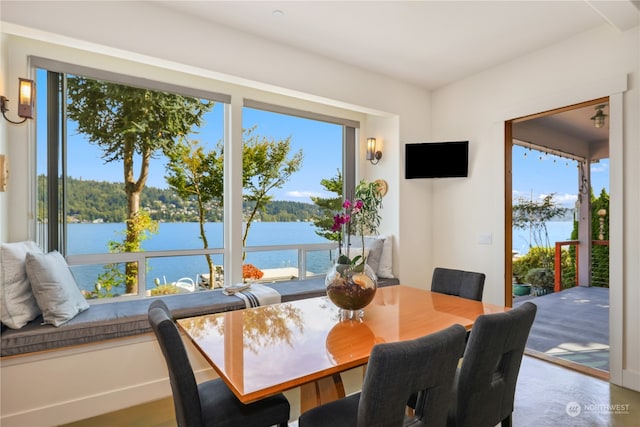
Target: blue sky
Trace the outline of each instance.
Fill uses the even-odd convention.
[[[332,177],[341,166],[341,150],[342,130],[340,126],[250,109],[245,109],[243,115],[245,128],[257,124],[259,134],[270,138],[281,139],[291,136],[292,153],[302,149],[304,157],[302,168],[284,187],[273,191],[274,199],[310,202],[309,196],[330,196],[319,183],[321,179]],[[538,199],[549,193],[555,193],[554,200],[566,207],[574,207],[577,196],[578,174],[576,161],[516,146],[513,150],[513,198]],[[73,177],[103,181],[118,181],[122,179],[122,164],[104,164],[100,157],[101,151],[98,147],[85,142],[73,131],[69,141],[69,174]],[[194,138],[213,146],[221,139],[222,119],[222,105],[216,105],[203,131]],[[609,161],[606,159],[591,166],[594,194],[598,195],[603,188],[609,191]],[[159,160],[154,160],[147,185],[166,189],[164,177],[164,164]]]
[[[320,184],[320,179],[333,177],[341,166],[342,126],[252,109],[244,108],[243,113],[243,127],[248,128],[256,124],[258,134],[273,139],[283,139],[291,136],[292,153],[302,149],[304,158],[302,168],[283,187],[272,192],[274,199],[310,202],[309,196],[331,197]],[[549,193],[555,193],[555,201],[566,207],[573,207],[577,198],[578,180],[577,165],[575,161],[515,146],[513,152],[513,198],[538,199]],[[68,173],[71,177],[99,181],[122,182],[122,165],[118,163],[105,164],[101,158],[102,151],[96,146],[88,143],[70,123],[68,133]],[[222,139],[223,119],[223,104],[216,103],[211,112],[207,114],[203,128],[194,138],[212,147]],[[609,161],[606,159],[591,166],[592,185],[597,196],[603,188],[609,192]],[[157,158],[152,164],[147,185],[166,189],[164,162]],[[46,80],[39,70],[37,113],[39,117],[46,117]],[[37,137],[40,143],[46,140],[46,122],[41,119],[38,123]],[[39,150],[38,165],[45,165],[44,150]]]
[[[567,159],[518,146],[514,146],[512,155],[513,167],[513,180],[512,184],[513,198],[539,199],[550,193],[555,193],[554,200],[564,207],[574,208],[576,202],[579,182],[578,176],[577,161]],[[591,165],[591,177],[594,194],[598,196],[603,188],[609,193],[609,160],[605,159]]]

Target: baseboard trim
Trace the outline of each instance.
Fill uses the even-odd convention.
[[[548,354],[527,348],[523,354],[540,359],[570,369],[577,371],[584,374],[589,375],[609,382],[610,376],[609,372],[576,363],[571,361],[548,355]]]

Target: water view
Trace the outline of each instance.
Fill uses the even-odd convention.
[[[572,229],[573,231],[573,221],[551,221],[546,223],[550,243],[553,248],[556,241],[565,241],[570,240]],[[514,229],[512,235],[512,249],[518,252],[519,255],[525,255],[529,250],[531,245],[535,245],[532,237],[527,230]]]
[[[328,243],[327,240],[317,235],[313,224],[308,222],[257,222],[252,225],[248,240],[250,246]],[[124,230],[124,223],[104,223],[100,224],[68,224],[70,255],[107,253],[107,241],[121,239],[121,234]],[[208,272],[205,256],[197,256],[157,258],[150,260],[147,266],[147,288],[152,287],[154,279],[158,278],[162,283],[174,281],[186,277],[196,280],[197,275]],[[198,223],[161,223],[159,233],[151,237],[142,244],[145,251],[177,250],[202,248],[199,232]],[[298,266],[297,251],[293,250],[248,253],[246,261],[262,269],[269,269]],[[72,270],[81,289],[92,290],[95,277],[103,271],[103,266],[74,266]],[[551,221],[547,225],[551,243],[569,240],[573,226],[572,221]],[[325,274],[330,264],[328,251],[308,253],[307,264],[307,271],[316,274]],[[206,223],[206,230],[210,248],[218,248],[223,246],[223,223]],[[513,249],[523,256],[529,251],[531,239],[528,232],[524,230],[513,230]],[[223,266],[223,255],[213,255],[214,264]]]
[[[252,224],[248,239],[248,246],[307,244],[330,242],[315,233],[316,228],[310,222],[258,222]],[[69,244],[68,253],[72,255],[85,254],[97,254],[107,252],[107,241],[112,240],[120,240],[125,227],[124,223],[104,223],[100,224],[68,224]],[[175,281],[186,276],[196,281],[197,275],[209,272],[204,255],[192,256],[156,258],[149,260],[147,267],[147,288],[153,287],[154,278],[158,278],[161,283]],[[196,249],[202,249],[198,223],[161,223],[158,234],[152,236],[141,245],[145,251]],[[246,263],[251,263],[261,269],[268,269],[298,266],[298,252],[294,250],[247,253]],[[80,289],[92,291],[96,276],[103,271],[103,267],[93,265],[71,267]],[[307,253],[307,271],[316,274],[324,274],[330,266],[328,251]],[[205,227],[210,248],[220,248],[223,244],[223,223],[207,223]],[[223,255],[211,255],[216,266],[223,266]]]

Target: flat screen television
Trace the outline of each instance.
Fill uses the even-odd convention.
[[[452,141],[450,142],[411,143],[405,144],[405,179],[428,178],[443,178],[468,177],[468,151],[469,141]]]

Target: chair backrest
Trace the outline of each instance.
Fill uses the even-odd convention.
[[[485,277],[484,273],[473,272],[460,270],[443,268],[438,267],[434,269],[432,280],[431,290],[435,292],[443,293],[469,299],[480,301],[482,300]]]
[[[513,411],[515,390],[520,367],[525,347],[538,307],[528,301],[508,312],[482,315],[477,318],[472,328],[458,376],[457,389],[457,397],[450,415],[455,418],[454,426],[493,426],[510,416]]]
[[[461,325],[453,325],[445,330],[413,340],[391,343],[376,344],[372,350],[363,383],[358,410],[357,427],[394,427],[403,425],[407,402],[411,394],[418,394],[418,402],[415,413],[417,419],[415,425],[445,426],[448,408],[452,395],[453,381],[458,361],[464,345],[466,332]]]
[[[148,318],[159,343],[168,368],[178,426],[198,427],[203,425],[201,406],[196,380],[183,343],[180,334],[167,306],[162,300],[154,300],[148,308]]]

